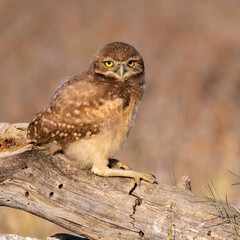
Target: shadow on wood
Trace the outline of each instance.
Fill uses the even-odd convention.
[[[21,209],[48,220],[74,232],[85,238],[92,239],[166,239],[167,235],[182,239],[191,239],[200,237],[204,239],[213,238],[217,239],[238,236],[234,224],[234,215],[231,211],[227,211],[230,207],[223,208],[223,204],[219,205],[195,195],[189,190],[180,188],[181,184],[177,186],[158,185],[142,182],[140,186],[135,185],[133,180],[119,177],[112,178],[100,177],[80,168],[76,162],[70,161],[61,154],[51,155],[45,151],[26,144],[26,124],[8,125],[1,126],[0,137],[0,205]]]

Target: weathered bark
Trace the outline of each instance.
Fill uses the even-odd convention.
[[[213,238],[217,239],[238,236],[234,224],[234,214],[221,204],[213,203],[205,198],[194,195],[191,191],[183,189],[178,186],[155,185],[142,181],[140,186],[135,186],[133,179],[119,178],[112,178],[100,177],[79,168],[76,163],[70,161],[61,154],[51,155],[44,151],[25,144],[25,129],[8,125],[0,134],[0,178],[0,205],[21,209],[48,220],[89,239],[164,239],[172,234],[174,239],[209,239]]]

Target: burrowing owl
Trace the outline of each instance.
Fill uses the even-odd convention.
[[[111,159],[116,153],[125,141],[132,127],[139,103],[143,95],[145,83],[143,59],[136,49],[128,44],[121,42],[114,42],[106,45],[97,52],[92,61],[88,70],[79,76],[70,77],[56,90],[47,107],[38,113],[29,125],[27,135],[29,142],[38,145],[53,142],[61,146],[64,153],[69,159],[73,159],[79,161],[82,167],[90,168],[93,173],[102,176],[113,176],[130,177],[138,181],[142,179],[152,183],[156,182],[155,177],[149,174],[132,171],[128,167],[117,160]]]

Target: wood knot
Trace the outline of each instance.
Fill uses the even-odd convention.
[[[177,187],[187,190],[191,191],[191,180],[189,176],[182,176],[178,183],[176,185]]]

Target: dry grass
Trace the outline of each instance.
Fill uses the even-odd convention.
[[[152,1],[144,0],[115,1],[81,0],[44,0],[40,1],[24,0],[1,0],[0,5],[0,71],[1,75],[0,86],[0,122],[29,122],[35,113],[47,104],[50,97],[62,77],[80,73],[86,68],[92,56],[99,47],[108,42],[116,40],[125,41],[135,46],[142,54],[145,60],[148,87],[138,115],[135,127],[123,151],[117,157],[134,168],[142,171],[153,172],[160,182],[171,184],[176,182],[182,175],[189,175],[192,180],[193,192],[206,195],[205,187],[212,179],[220,196],[228,195],[236,204],[240,203],[240,193],[231,184],[234,178],[227,170],[240,174],[240,163],[239,159],[240,147],[240,27],[240,6],[237,0],[194,1],[186,0],[181,1],[173,0]],[[0,232],[14,232],[25,235],[39,236],[53,234],[43,227],[45,223],[35,224],[35,233],[27,232],[33,229],[32,220],[26,221],[26,225],[18,228],[12,219],[16,218],[17,223],[19,212],[11,211],[1,208],[0,215]],[[27,219],[27,215],[22,215]]]
[[[225,201],[222,201],[216,188],[213,182],[212,182],[206,186],[210,196],[210,198],[205,198],[207,199],[206,201],[211,203],[215,208],[216,210],[215,216],[216,216],[221,219],[222,223],[223,224],[230,223],[235,231],[228,233],[228,235],[227,239],[239,239],[240,235],[240,212],[237,206],[234,205],[228,202],[227,194],[225,197]],[[215,233],[211,230],[209,234],[213,237]]]

